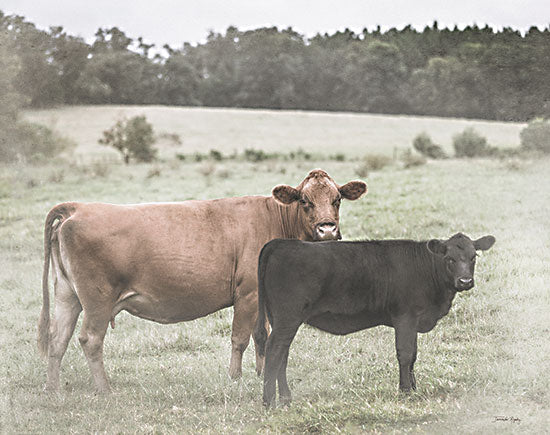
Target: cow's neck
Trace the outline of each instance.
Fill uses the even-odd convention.
[[[443,260],[435,256],[432,256],[432,270],[434,287],[433,289],[437,301],[442,305],[446,307],[446,314],[456,294],[456,290],[453,284],[449,279],[445,271],[445,264]]]
[[[283,205],[277,202],[274,198],[271,197],[267,200],[270,202],[270,206],[276,211],[278,229],[280,233],[281,238],[308,240],[310,239],[299,223],[299,210],[297,202],[287,205]]]

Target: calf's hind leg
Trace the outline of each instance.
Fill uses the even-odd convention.
[[[59,379],[61,362],[73,333],[79,315],[82,310],[80,303],[70,284],[61,276],[57,276],[54,284],[55,294],[55,303],[54,314],[50,325],[48,351],[48,362],[47,381],[45,389],[48,391],[57,391],[59,388]]]
[[[414,350],[412,360],[410,364],[410,370],[409,370],[411,382],[411,386],[413,390],[416,390],[416,380],[414,372],[414,366],[417,356],[417,335],[415,335],[414,344]]]
[[[263,404],[267,407],[275,406],[276,386],[276,379],[279,383],[279,388],[280,398],[283,403],[289,403],[291,395],[286,376],[286,369],[290,345],[295,336],[300,324],[278,329],[274,327],[267,341],[264,377],[263,398]]]
[[[282,405],[290,404],[291,400],[291,392],[288,385],[286,373],[287,366],[289,353],[289,345],[284,353],[282,358],[282,362],[278,372],[277,379],[278,386],[279,390],[279,398]]]

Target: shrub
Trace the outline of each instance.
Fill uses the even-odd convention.
[[[91,174],[93,177],[97,177],[104,178],[108,176],[110,172],[111,168],[111,166],[105,161],[95,161],[91,164],[90,171],[91,169]]]
[[[182,144],[182,140],[179,134],[175,133],[170,133],[164,132],[158,135],[158,139],[164,140],[168,142],[170,146],[178,146]]]
[[[218,171],[217,172],[217,176],[222,179],[226,179],[230,178],[231,174],[232,173],[228,170],[229,169],[223,168]]]
[[[66,151],[73,149],[77,145],[68,138],[62,136],[45,126],[28,122],[20,122],[13,125],[6,126],[3,131],[0,140],[0,161],[8,163],[18,161],[31,162],[35,162],[53,158]]]
[[[153,146],[155,139],[152,125],[148,123],[145,116],[136,116],[129,119],[118,120],[115,125],[109,129],[103,132],[103,138],[99,139],[99,143],[107,146],[111,146],[119,151],[123,156],[125,164],[128,164],[131,158],[141,162],[149,162],[155,159],[157,151]]]
[[[216,166],[214,164],[210,163],[206,163],[197,170],[206,178],[209,178],[215,172],[216,168]]]
[[[149,178],[160,177],[161,173],[162,172],[160,167],[159,166],[155,166],[151,168],[150,168],[148,172],[147,173],[146,178]]]
[[[290,152],[288,156],[290,160],[303,160],[308,161],[312,159],[312,157],[311,153],[306,152],[302,149],[300,148],[294,152]]]
[[[544,153],[550,153],[550,121],[541,119],[535,119],[530,122],[520,133],[521,146],[524,150],[535,151],[540,151]]]
[[[363,163],[355,169],[357,175],[362,178],[367,177],[370,172],[373,171],[379,170],[389,165],[393,160],[388,156],[380,154],[367,154],[363,159]]]
[[[477,133],[472,127],[468,127],[464,131],[453,136],[453,145],[456,157],[474,157],[490,155],[495,152],[495,148],[489,147],[486,138]]]
[[[422,155],[417,154],[413,153],[410,149],[407,149],[401,156],[401,161],[403,162],[404,168],[408,169],[409,168],[423,165],[427,162],[426,158]]]
[[[270,157],[262,150],[257,150],[252,148],[248,148],[244,150],[244,156],[245,160],[253,162],[257,162],[265,160],[266,160]]]
[[[342,162],[346,160],[345,154],[342,153],[338,153],[329,157],[331,158],[329,159],[337,161]]]
[[[55,170],[49,175],[48,180],[51,183],[61,183],[64,181],[65,177],[65,173],[63,169],[59,169]]]
[[[446,154],[440,146],[434,143],[428,134],[424,132],[422,132],[414,138],[413,143],[413,147],[422,155],[434,159],[442,159],[447,157]]]
[[[211,159],[216,161],[220,161],[224,159],[223,155],[220,151],[213,149],[211,149],[209,153],[210,160]]]

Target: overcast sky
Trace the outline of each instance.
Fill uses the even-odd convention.
[[[41,28],[60,25],[70,34],[84,37],[90,43],[97,28],[117,26],[134,39],[141,35],[148,43],[154,43],[159,47],[166,43],[178,48],[185,42],[194,43],[204,41],[210,29],[222,33],[230,24],[246,30],[264,26],[292,27],[306,36],[350,28],[358,32],[365,27],[371,29],[381,24],[383,30],[392,27],[401,28],[410,23],[419,30],[436,19],[441,27],[463,26],[476,23],[480,26],[487,24],[500,29],[506,25],[522,31],[534,25],[542,28],[550,25],[550,0],[458,0],[452,1],[430,0],[201,0],[0,0],[0,9],[5,13],[22,15]]]

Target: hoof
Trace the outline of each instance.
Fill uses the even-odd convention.
[[[242,377],[242,373],[241,370],[230,370],[229,373],[230,378],[233,380],[237,380],[241,378]]]
[[[279,399],[280,405],[283,406],[287,407],[290,406],[292,399],[291,401],[291,396],[280,396]]]
[[[43,389],[43,392],[48,394],[52,394],[59,393],[59,387],[48,384],[46,384]]]

